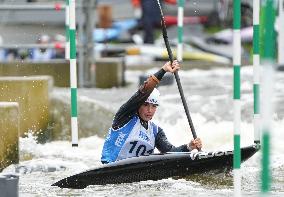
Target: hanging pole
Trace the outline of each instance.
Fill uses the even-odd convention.
[[[181,98],[188,122],[190,126],[192,134],[194,139],[198,138],[197,137],[193,123],[188,109],[187,103],[185,99],[179,76],[178,72],[177,70],[174,74],[178,88]],[[163,11],[162,10],[159,0],[157,0],[157,2],[159,6],[161,16],[162,30],[164,40],[167,50],[169,58],[171,63],[173,62],[173,56],[172,51],[169,44],[166,27],[164,19]]]
[[[69,0],[70,10],[70,27],[69,31],[70,41],[70,77],[71,97],[71,122],[72,142],[72,146],[78,146],[78,131],[77,110],[77,77],[76,48],[76,28],[75,7],[75,0]]]
[[[241,130],[240,132],[241,116],[241,103],[240,99],[241,93],[241,80],[240,76],[241,60],[241,37],[240,33],[241,21],[241,4],[240,0],[234,0],[233,3],[233,45],[234,49],[233,53],[234,53],[233,59],[234,77],[234,88],[233,86],[234,91],[233,96],[234,102],[234,152],[233,163],[234,185],[234,196],[237,197],[241,196],[241,170],[240,172],[241,164],[240,141],[240,136]]]
[[[275,50],[276,46],[276,34],[274,29],[277,1],[273,0],[263,0],[264,6],[264,21],[261,23],[264,24],[264,51],[262,59],[263,70],[262,83],[262,96],[261,103],[262,131],[262,157],[261,186],[261,190],[262,194],[267,194],[270,190],[271,179],[270,160],[270,147],[271,125],[273,114],[273,105],[272,100],[274,93],[274,81],[275,65],[276,61],[275,60],[276,54]]]
[[[259,34],[260,34],[259,30],[259,26],[260,6],[260,0],[253,0],[253,79],[254,83],[253,85],[254,105],[254,143],[260,144],[260,122],[259,101],[259,92],[260,86],[259,88],[260,78],[260,71],[259,66],[260,62],[259,47]]]

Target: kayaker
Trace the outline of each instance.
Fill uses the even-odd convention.
[[[182,145],[178,147],[173,146],[168,140],[162,128],[151,121],[160,103],[160,92],[155,88],[161,80],[166,72],[174,73],[176,71],[181,67],[176,59],[172,64],[169,62],[165,63],[159,71],[149,77],[144,83],[127,102],[123,104],[115,115],[110,129],[105,141],[102,152],[101,161],[104,164],[132,157],[137,157],[143,155],[151,155],[156,147],[161,153],[172,152],[188,152],[194,149],[202,149],[202,143],[200,138],[193,139],[187,144]]]

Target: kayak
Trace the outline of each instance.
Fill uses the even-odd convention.
[[[136,182],[150,180],[158,180],[173,177],[182,178],[190,175],[197,174],[207,173],[211,171],[218,170],[224,171],[232,169],[234,152],[231,150],[226,151],[198,152],[174,152],[163,154],[154,154],[147,156],[143,156],[130,158],[104,165],[101,167],[89,170],[63,179],[53,184],[52,186],[57,186],[61,188],[65,188],[82,189],[90,185],[96,185],[115,184]],[[260,147],[257,143],[250,146],[241,148],[241,161],[244,162],[256,153]]]

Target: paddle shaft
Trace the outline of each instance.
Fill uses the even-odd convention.
[[[191,129],[192,134],[194,139],[198,138],[197,137],[193,123],[189,112],[187,103],[185,98],[184,95],[178,72],[177,70],[174,74],[178,88],[181,98],[186,115]],[[171,63],[173,62],[173,56],[172,51],[169,44],[166,27],[164,19],[164,17],[161,6],[159,0],[157,0],[159,6],[161,17],[162,27],[162,31],[164,40],[167,50],[168,55]]]

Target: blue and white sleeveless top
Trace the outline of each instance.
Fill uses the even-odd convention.
[[[150,155],[154,151],[155,145],[155,140],[158,130],[158,126],[153,123],[154,122],[149,121],[148,128],[149,129],[145,129],[140,122],[139,118],[136,114],[127,124],[120,128],[116,130],[112,128],[109,129],[109,132],[104,144],[102,152],[102,155],[101,159],[102,163],[108,163],[132,157],[137,157],[143,155]]]

